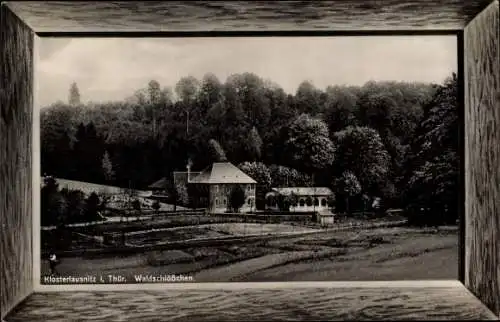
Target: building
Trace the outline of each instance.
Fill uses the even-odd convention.
[[[278,203],[277,201],[279,196],[295,196],[295,205],[290,205],[290,211],[295,212],[306,212],[328,210],[329,208],[329,198],[333,197],[333,192],[328,187],[287,187],[283,188],[272,188],[272,190],[266,194],[266,208],[270,210],[279,210]]]
[[[210,213],[222,213],[227,212],[230,208],[229,196],[232,190],[235,186],[240,185],[245,191],[245,204],[240,208],[239,212],[250,212],[255,210],[255,203],[256,181],[238,168],[229,162],[217,162],[198,173],[191,173],[189,165],[187,168],[187,181],[189,186],[198,186],[197,191],[201,191],[204,196],[200,197],[206,199],[206,206]]]
[[[335,214],[334,214],[328,210],[320,210],[322,211],[318,212],[316,217],[317,221],[321,226],[326,227],[334,224],[335,220]]]
[[[169,196],[168,189],[168,188],[172,186],[172,183],[165,177],[157,181],[147,187],[151,197],[155,199],[167,200]]]

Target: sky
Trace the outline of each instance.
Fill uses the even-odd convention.
[[[130,96],[138,89],[145,88],[150,80],[155,79],[164,87],[173,87],[181,77],[192,76],[201,79],[206,72],[214,73],[222,83],[230,75],[235,73],[252,72],[265,79],[269,79],[280,85],[286,92],[294,94],[301,81],[308,80],[318,88],[323,89],[330,85],[361,85],[371,80],[380,81],[384,80],[428,82],[441,83],[457,69],[457,48],[455,36],[362,36],[338,37],[307,37],[195,38],[40,38],[36,74],[38,81],[38,105],[42,107],[58,101],[67,102],[70,84],[76,82],[79,88],[82,102],[92,101],[96,102],[122,100]]]

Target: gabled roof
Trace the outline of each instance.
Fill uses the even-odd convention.
[[[229,162],[216,162],[211,165],[204,170],[198,175],[191,178],[190,182],[193,183],[217,184],[226,183],[230,183],[251,184],[257,182],[238,168]]]
[[[272,191],[283,195],[289,195],[293,192],[295,195],[302,196],[326,196],[333,195],[333,193],[330,188],[326,187],[286,187],[284,188],[272,188]]]

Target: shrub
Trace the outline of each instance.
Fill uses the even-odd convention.
[[[245,201],[245,192],[241,185],[237,185],[235,186],[234,186],[230,193],[229,198],[229,205],[233,211],[238,212],[239,212],[240,208],[244,205]]]

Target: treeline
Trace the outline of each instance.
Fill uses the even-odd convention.
[[[260,186],[294,185],[292,172],[301,185],[318,185],[332,187],[337,193],[337,211],[363,209],[375,197],[381,197],[385,207],[400,207],[439,215],[449,221],[456,219],[458,167],[458,130],[456,76],[452,76],[441,84],[428,84],[397,82],[369,82],[362,86],[331,86],[322,90],[305,80],[294,94],[288,94],[278,85],[250,73],[232,75],[223,83],[214,74],[207,74],[200,80],[193,77],[182,77],[174,88],[164,88],[155,80],[126,100],[119,102],[80,104],[76,83],[71,87],[69,104],[60,102],[43,109],[41,115],[42,171],[56,177],[142,189],[162,177],[170,177],[173,171],[185,171],[187,162],[191,159],[193,171],[201,170],[215,160],[210,138],[219,143],[227,159],[257,176]]]

